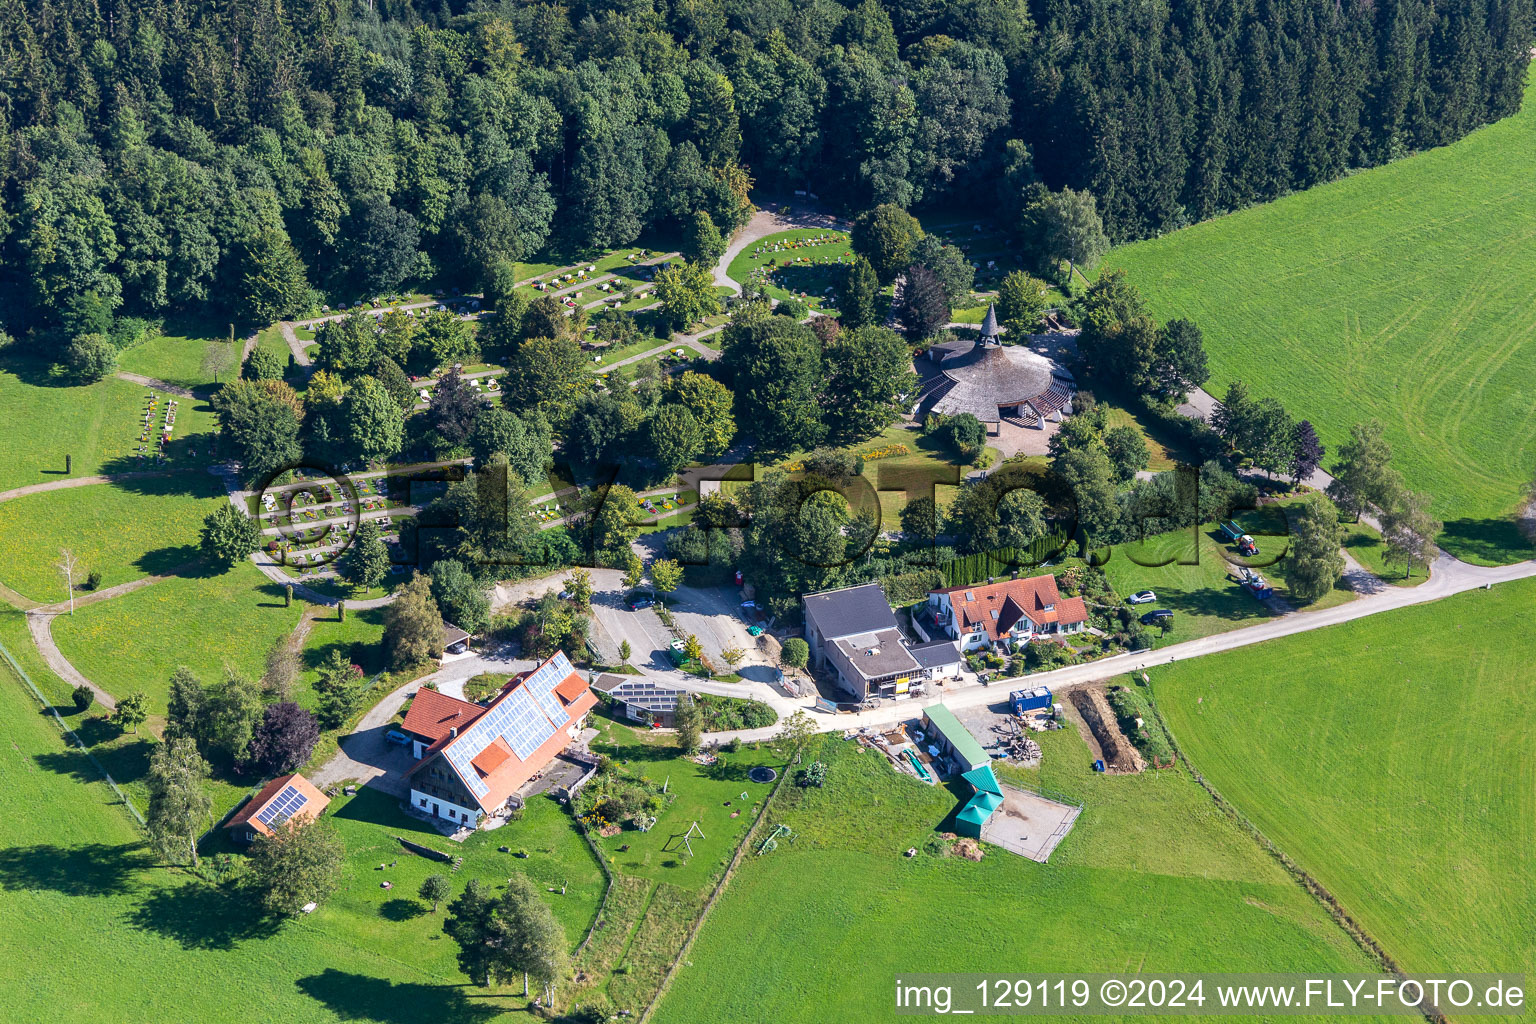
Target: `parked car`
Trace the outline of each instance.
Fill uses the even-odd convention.
[[[1147,625],[1170,623],[1173,617],[1173,611],[1166,609],[1158,609],[1148,612],[1141,616],[1140,620],[1142,624]]]
[[[1129,596],[1127,600],[1131,605],[1136,605],[1156,602],[1156,596],[1154,592],[1150,590],[1145,590]]]
[[[630,600],[629,605],[630,610],[639,610],[652,607],[655,602],[653,598],[649,596],[642,595],[634,597]]]

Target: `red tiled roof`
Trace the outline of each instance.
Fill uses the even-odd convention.
[[[225,825],[226,829],[247,825],[262,834],[271,835],[273,830],[256,816],[291,784],[308,799],[302,807],[292,815],[292,819],[298,820],[316,817],[329,804],[329,799],[304,777],[298,774],[291,774],[272,779],[241,808]]]
[[[1024,579],[1002,581],[982,586],[958,586],[935,591],[949,596],[958,629],[963,634],[975,631],[979,625],[994,642],[1006,633],[1025,615],[1036,624],[1058,623],[1068,625],[1087,621],[1086,605],[1081,598],[1061,598],[1054,575],[1043,575]]]
[[[449,736],[452,729],[457,728],[461,731],[487,710],[474,704],[423,687],[417,691],[414,699],[402,723],[403,730],[426,738],[434,742]]]
[[[485,745],[470,761],[487,789],[486,795],[476,798],[482,809],[488,812],[497,808],[542,770],[570,743],[569,724],[580,720],[597,704],[597,698],[584,678],[573,669],[552,688],[569,716],[569,721],[559,726],[549,723],[550,733],[541,745],[525,760],[519,758],[502,737],[498,737]],[[445,737],[433,743],[407,775],[413,774],[446,748],[467,738],[462,726],[457,737]],[[531,672],[522,675],[510,682],[487,708],[475,708],[480,714],[487,713],[514,695]],[[452,760],[444,757],[443,763],[455,771]]]

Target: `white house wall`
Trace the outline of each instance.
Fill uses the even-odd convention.
[[[477,808],[467,808],[428,794],[412,789],[410,793],[411,804],[414,809],[431,815],[435,804],[438,808],[437,816],[445,820],[458,822],[472,828],[477,824],[481,811]],[[450,810],[454,812],[453,816],[448,815]]]

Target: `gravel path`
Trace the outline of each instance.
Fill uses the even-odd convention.
[[[152,377],[120,370],[115,372],[114,376],[120,379],[190,399],[195,399],[199,397],[192,391],[183,387]]]
[[[158,478],[171,476],[175,471],[167,470],[135,472],[113,475],[96,475],[43,482],[24,486],[0,492],[0,502],[28,495],[63,489],[99,484],[107,484],[138,479]]]

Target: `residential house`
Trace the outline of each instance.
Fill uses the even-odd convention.
[[[598,699],[584,678],[579,675],[563,652],[558,652],[538,667],[513,679],[489,704],[462,724],[448,724],[447,733],[427,747],[407,776],[412,806],[422,812],[470,827],[476,827],[483,815],[501,810],[520,788],[544,770],[581,732],[587,715]],[[429,698],[438,713],[458,710]]]
[[[838,640],[897,628],[897,619],[878,583],[872,583],[809,594],[803,597],[806,639],[810,650],[809,666],[815,672],[825,667],[830,645]]]
[[[417,691],[399,729],[410,738],[413,756],[419,761],[431,746],[465,728],[487,710],[484,706],[456,698],[422,686]]]
[[[224,826],[235,842],[251,843],[260,835],[270,836],[281,822],[289,820],[303,820],[316,818],[329,803],[329,799],[302,775],[290,774],[275,778],[262,787]]]
[[[679,688],[663,686],[644,676],[625,675],[616,673],[603,673],[592,682],[593,689],[608,696],[613,703],[622,708],[631,720],[662,728],[672,728],[675,724],[675,713],[678,700],[685,691]]]
[[[958,586],[930,592],[923,617],[941,632],[959,643],[962,651],[1007,646],[1038,637],[1051,638],[1080,631],[1086,627],[1088,617],[1085,602],[1079,597],[1061,598],[1054,575],[1044,575],[1022,579],[1011,579],[978,586]]]

